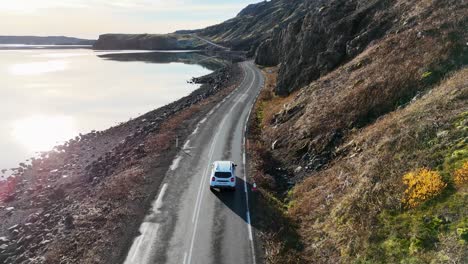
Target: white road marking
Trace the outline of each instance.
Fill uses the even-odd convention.
[[[250,218],[250,212],[249,201],[248,190],[246,190],[246,201],[247,213],[246,211],[247,217],[248,227],[249,239],[251,243],[252,259],[254,264],[256,264],[256,258],[254,242],[253,237],[253,233]],[[243,154],[245,157],[246,150],[246,146],[245,141],[246,143],[247,128],[247,124],[249,123],[252,110],[260,92],[259,90],[256,97],[254,102],[251,106],[250,110],[249,110],[247,119],[244,128],[244,141]],[[246,163],[245,161],[243,165],[244,167],[244,181],[247,186],[247,170]],[[252,70],[254,73],[254,81],[256,77],[256,76],[255,72],[256,71]]]
[[[167,184],[164,184],[160,191],[157,199],[153,203],[152,208],[149,215],[147,215],[139,230],[141,235],[137,237],[131,247],[124,264],[130,264],[139,263],[144,264],[149,262],[148,258],[150,254],[152,248],[152,244],[153,240],[156,236],[159,229],[159,224],[151,221],[160,213],[160,210],[163,205],[163,198],[168,186]]]
[[[191,135],[193,136],[193,135],[197,134],[199,128],[198,124],[194,130]]]
[[[178,168],[180,162],[182,158],[182,156],[178,155],[173,161],[170,167],[170,170],[173,171]]]
[[[185,150],[189,148],[190,140],[187,140],[184,145],[183,148]]]
[[[195,206],[195,208],[198,208],[199,206],[201,191],[203,184],[203,179],[200,183],[199,189],[198,191],[197,198]],[[192,223],[194,223],[197,215],[197,209],[195,209],[195,210],[192,217]],[[209,114],[213,112],[214,112],[214,110],[220,107],[222,103],[223,102],[219,102],[210,112]],[[240,86],[236,88],[236,90],[243,85],[246,79],[247,74],[244,74],[244,76]],[[211,146],[209,153],[210,156],[214,149],[215,144]],[[199,124],[200,125],[199,123],[196,128],[193,132],[192,135],[196,134],[199,128]],[[207,169],[206,169],[203,175],[205,175],[207,171]],[[232,94],[232,93],[227,97],[225,99],[230,97]]]
[[[185,252],[184,255],[183,264],[186,264],[187,256],[187,252]]]
[[[203,198],[204,193],[206,188],[202,188],[204,182],[209,182],[209,175],[207,172],[211,165],[213,157],[214,149],[217,143],[221,129],[218,130],[215,136],[215,140],[212,145],[210,150],[209,157],[209,164],[205,170],[204,175],[205,180],[202,178],[199,189],[199,192],[197,196],[197,201],[195,210],[196,212],[195,220],[192,216],[192,223],[194,219],[195,221],[194,226],[194,230],[192,234],[191,244],[190,245],[188,257],[188,264],[190,264],[192,259],[192,254],[195,240],[197,232],[198,226],[199,215]],[[240,102],[238,99],[237,102],[232,106],[230,110],[225,116],[220,124],[219,128],[222,128],[227,118],[233,111]],[[256,76],[254,72],[254,78],[252,82],[247,90],[250,90],[255,82]],[[248,207],[248,196],[246,196],[247,202],[247,209]],[[254,260],[255,264],[255,253],[253,250]],[[244,170],[245,172],[245,165]],[[250,227],[250,222],[249,225]]]
[[[247,211],[247,218],[249,233],[249,237],[250,241],[253,241],[253,237],[252,230],[251,226],[250,213],[251,212]]]
[[[188,260],[188,264],[192,263],[191,262],[192,255],[194,243],[197,231],[200,210],[204,192],[205,188],[202,188],[205,181],[204,180],[208,175],[208,179],[209,181],[208,171],[211,165],[212,159],[213,159],[214,149],[219,138],[219,136],[221,129],[218,129],[217,134],[216,132],[215,140],[212,145],[210,150],[209,157],[209,163],[207,167],[206,168],[201,181],[198,196],[197,194],[197,199],[198,203],[196,206],[196,212],[194,216],[195,218],[195,222],[194,224],[195,228],[193,232],[189,251]],[[220,128],[222,127],[227,118],[227,116],[226,115],[220,126]]]
[[[199,124],[202,124],[206,122],[207,118],[206,116],[205,118],[200,121]]]
[[[243,94],[239,96],[236,100],[242,102],[243,102],[247,99],[248,95],[247,94]]]
[[[214,153],[214,149],[216,145],[217,141],[217,138],[220,130],[218,130],[216,134],[215,141],[215,143],[213,144],[211,145],[210,150],[208,155],[209,159],[209,166],[205,168],[205,170],[202,177],[202,181],[200,183],[198,192],[197,197],[194,214],[193,213],[192,219],[192,223],[195,222],[195,219],[198,218],[198,215],[201,202],[201,196],[203,192],[202,189],[204,182],[203,180],[209,169],[211,165],[213,153]]]

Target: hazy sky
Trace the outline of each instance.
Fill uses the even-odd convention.
[[[259,2],[261,0],[1,0],[0,5],[0,35],[63,35],[90,38],[95,38],[102,33],[166,33],[181,29],[195,29],[218,23],[235,16],[242,8],[251,3]]]

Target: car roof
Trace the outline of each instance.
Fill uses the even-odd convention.
[[[230,161],[215,161],[214,163],[215,171],[224,172],[231,172],[231,168],[232,162]]]

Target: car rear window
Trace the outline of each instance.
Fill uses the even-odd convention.
[[[218,178],[229,178],[231,177],[231,173],[229,172],[215,172],[215,175],[214,176]]]

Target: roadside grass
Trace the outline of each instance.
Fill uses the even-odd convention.
[[[277,169],[282,166],[278,161],[273,158],[267,147],[262,139],[262,129],[266,122],[270,122],[273,112],[279,107],[278,102],[286,100],[285,99],[274,96],[273,91],[276,82],[277,68],[267,68],[263,71],[266,82],[256,103],[248,127],[248,139],[249,170],[254,182],[257,184],[258,191],[253,194],[254,201],[253,204],[254,207],[253,224],[260,233],[261,244],[263,245],[265,263],[304,263],[300,255],[302,247],[299,236],[296,230],[297,226],[288,215],[287,189],[288,191],[287,180],[280,175],[282,171]]]
[[[458,1],[396,1],[392,7],[399,16],[392,32],[373,42],[358,56],[294,94],[285,98],[277,98],[266,89],[262,93],[256,106],[255,116],[257,124],[250,129],[259,135],[252,140],[251,146],[259,159],[276,161],[274,166],[264,166],[258,161],[255,179],[261,182],[262,191],[269,192],[263,199],[283,214],[299,236],[297,247],[283,248],[283,252],[295,252],[304,263],[439,263],[468,262],[466,237],[467,197],[467,186],[455,184],[456,174],[467,160],[468,64],[467,27],[466,7]],[[407,208],[403,200],[406,186],[403,181],[404,175],[424,168],[440,176],[440,188],[413,208]],[[279,173],[266,173],[265,167],[283,168]],[[289,192],[289,181],[295,180],[295,187]]]
[[[443,80],[451,72],[461,68],[468,63],[468,47],[466,43],[467,32],[463,30],[468,25],[468,21],[461,8],[445,3],[430,2],[425,4],[419,3],[413,7],[407,4],[395,5],[395,9],[402,8],[396,13],[403,13],[399,19],[403,21],[412,19],[418,21],[417,26],[398,30],[372,43],[357,57],[312,83],[290,98],[285,108],[274,114],[276,123],[264,131],[268,136],[267,145],[277,141],[286,145],[273,153],[277,158],[289,164],[299,164],[314,167],[323,167],[334,158],[333,153],[334,149],[342,144],[348,135],[373,123],[383,116],[407,105],[421,96]],[[323,160],[313,165],[314,159]]]
[[[454,175],[467,161],[466,152],[468,148],[468,122],[466,101],[468,97],[468,68],[464,68],[446,79],[424,96],[410,104],[381,118],[371,125],[352,134],[340,150],[342,153],[332,162],[328,168],[313,174],[293,189],[292,198],[296,203],[287,211],[289,216],[300,223],[298,231],[305,246],[304,256],[308,262],[327,263],[460,263],[468,261],[467,227],[468,207],[467,185],[457,187],[454,183]],[[402,179],[405,174],[420,168],[427,168],[437,172],[447,186],[440,194],[413,208],[406,209],[402,201],[405,189]]]

